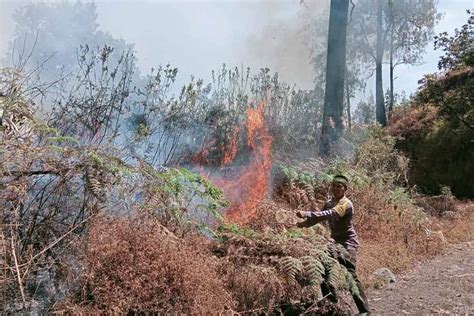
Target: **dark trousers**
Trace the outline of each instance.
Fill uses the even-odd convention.
[[[358,288],[360,296],[356,295],[352,295],[356,305],[360,313],[369,313],[369,307],[367,298],[365,294],[364,288],[358,278],[356,271],[356,256],[357,254],[356,249],[350,248],[348,250],[348,256],[340,257],[339,256],[338,260],[351,274]]]
[[[352,276],[358,288],[359,295],[351,294],[358,309],[359,313],[369,313],[369,307],[367,298],[365,294],[364,288],[358,278],[356,271],[356,249],[350,248],[344,253],[338,255],[338,259],[339,263],[345,267]],[[333,302],[337,302],[336,289],[329,284],[322,283],[321,287],[323,296],[327,296],[329,300]]]

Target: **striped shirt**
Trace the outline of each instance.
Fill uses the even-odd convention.
[[[328,220],[331,231],[331,237],[338,243],[342,245],[347,249],[357,249],[359,245],[357,234],[352,223],[352,219],[354,212],[352,202],[345,196],[338,201],[333,198],[326,202],[321,211],[309,211],[304,213],[307,218],[304,226],[311,226],[320,222]]]

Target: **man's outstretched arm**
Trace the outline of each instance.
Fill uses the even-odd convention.
[[[297,227],[303,228],[304,227],[309,227],[321,222],[322,222],[331,218],[336,214],[337,215],[331,208],[330,210],[314,211],[301,211],[297,213],[297,217],[306,219],[305,221],[297,223]]]
[[[328,220],[332,218],[344,216],[346,212],[350,206],[347,202],[342,205],[337,205],[330,209],[324,209],[320,211],[299,211],[297,214],[298,217],[306,219],[304,222],[297,223],[297,227],[309,227],[321,222]]]

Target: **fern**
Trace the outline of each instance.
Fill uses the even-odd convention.
[[[283,271],[287,277],[291,280],[296,282],[297,281],[297,277],[299,277],[303,270],[303,265],[302,263],[299,259],[289,256],[280,259],[280,266]]]
[[[315,195],[314,191],[315,191],[314,187],[312,183],[304,183],[302,186],[302,187],[306,194],[308,201],[313,202],[315,201]]]
[[[88,191],[91,192],[94,197],[103,202],[105,199],[105,195],[103,190],[102,189],[103,184],[101,182],[97,175],[91,168],[87,168],[85,172],[85,186]]]
[[[149,202],[148,208],[158,210],[164,215],[177,223],[196,225],[201,231],[203,225],[223,222],[223,217],[220,211],[230,203],[225,199],[223,192],[214,186],[200,175],[183,168],[179,169],[165,168],[158,170],[144,162],[139,170],[147,181],[146,191],[148,192]]]
[[[90,151],[86,153],[87,160],[97,169],[105,171],[109,173],[116,174],[127,175],[131,175],[135,172],[134,168],[129,166],[120,158],[109,155],[101,154],[100,155],[96,152]]]
[[[334,258],[330,265],[326,266],[327,275],[326,279],[328,284],[335,289],[346,289],[348,288],[346,282],[346,276],[347,270],[337,262]]]
[[[346,269],[346,288],[350,291],[352,295],[359,297],[361,299],[362,299],[357,284],[354,279],[351,273],[349,273]]]
[[[33,128],[39,133],[43,135],[50,135],[59,136],[59,131],[55,128],[51,127],[45,123],[40,121],[35,121],[33,125]]]
[[[94,152],[87,152],[86,155],[90,160],[92,162],[93,166],[100,169],[104,167],[105,163],[103,158],[96,153]]]
[[[312,256],[305,256],[301,258],[301,260],[305,276],[307,280],[310,285],[320,284],[324,281],[325,269],[325,268],[321,261],[316,258]]]

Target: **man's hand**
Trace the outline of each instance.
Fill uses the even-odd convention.
[[[307,227],[306,224],[306,222],[298,222],[297,224],[296,222],[296,227],[300,228],[304,228]]]
[[[305,212],[303,211],[298,211],[296,214],[297,217],[300,218],[304,218],[302,219],[306,218]]]

